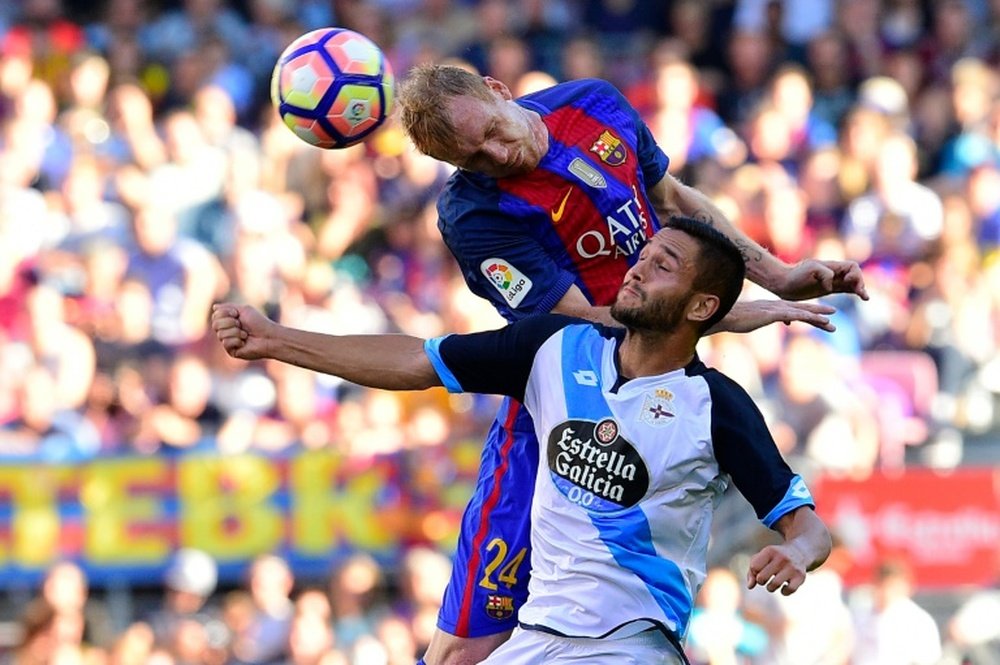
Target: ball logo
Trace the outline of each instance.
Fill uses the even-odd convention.
[[[394,78],[390,64],[376,44],[362,34],[342,28],[319,28],[298,37],[282,52],[272,71],[270,91],[272,101],[282,122],[298,137],[309,144],[326,149],[344,148],[363,140],[383,124],[391,111],[394,91]]]
[[[512,274],[507,266],[495,263],[486,268],[487,274],[497,287],[501,289],[508,289],[513,280]]]
[[[530,279],[505,260],[497,258],[489,258],[481,263],[480,268],[483,274],[503,296],[506,303],[512,307],[517,307],[531,289],[532,283]]]
[[[349,115],[352,119],[359,120],[364,119],[368,114],[368,103],[361,101],[355,101],[351,103]]]
[[[615,420],[609,418],[598,422],[579,420],[565,421],[551,430],[547,444],[547,460],[552,480],[561,493],[574,503],[594,512],[613,512],[636,505],[649,490],[649,473],[644,461],[632,444],[621,436],[621,429]]]

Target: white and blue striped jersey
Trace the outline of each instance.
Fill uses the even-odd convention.
[[[541,451],[531,516],[532,566],[528,600],[517,615],[521,625],[571,637],[623,637],[657,625],[680,637],[685,634],[696,595],[704,579],[713,507],[732,480],[767,527],[795,508],[814,504],[805,483],[785,464],[753,400],[734,381],[696,360],[675,372],[621,381],[616,353],[625,331],[558,315],[539,315],[495,331],[429,339],[424,348],[448,391],[507,394],[522,401],[532,415]]]

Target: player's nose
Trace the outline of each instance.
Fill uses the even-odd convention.
[[[638,261],[630,267],[626,273],[624,280],[627,282],[633,280],[643,282],[645,277],[644,272],[644,267],[647,262],[643,261]]]

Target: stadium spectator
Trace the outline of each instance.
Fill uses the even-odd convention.
[[[211,638],[216,645],[224,642],[226,629],[218,609],[208,601],[216,589],[218,580],[218,567],[213,558],[203,551],[190,548],[182,548],[174,553],[163,576],[164,594],[161,606],[150,613],[147,621],[153,631],[156,647],[183,650],[186,655],[199,659],[198,646],[207,647]],[[182,654],[176,653],[176,657],[183,661]]]
[[[784,65],[777,70],[771,79],[769,87],[769,102],[786,118],[792,155],[797,163],[813,151],[832,145],[836,142],[836,132],[834,127],[815,113],[812,83],[802,67],[795,65]]]
[[[338,648],[350,651],[362,637],[373,635],[379,617],[384,614],[383,601],[381,597],[384,573],[381,567],[372,557],[364,554],[358,554],[350,557],[340,563],[332,573],[329,584],[335,642]]]
[[[147,92],[133,82],[121,82],[112,88],[107,98],[108,116],[111,126],[111,133],[100,153],[117,164],[134,164],[144,172],[167,161],[166,147],[160,135],[154,117],[154,106]],[[122,192],[122,199],[128,204],[127,192]],[[128,171],[119,171],[118,176],[124,176]]]
[[[726,45],[727,53],[727,64],[730,71],[730,79],[727,86],[718,91],[719,114],[730,127],[741,127],[752,115],[766,95],[766,87],[777,57],[773,45],[766,35],[761,32],[747,29],[734,29]]]
[[[680,173],[689,165],[693,166],[705,159],[714,159],[725,165],[738,164],[745,156],[745,148],[732,130],[728,129],[713,111],[698,104],[699,90],[698,72],[682,58],[666,58],[656,66],[655,95],[657,102],[655,110],[646,120],[657,142],[671,158],[671,169],[676,173]]]
[[[947,623],[946,632],[946,657],[974,665],[995,665],[1000,662],[1000,627],[990,619],[1000,613],[1000,591],[995,586],[978,590],[961,605]]]
[[[90,586],[85,573],[77,564],[67,561],[62,561],[49,568],[42,582],[41,595],[52,607],[56,614],[56,640],[72,643],[84,649],[93,646],[104,648],[110,645],[114,636],[113,627],[106,604],[90,596]]]
[[[995,123],[997,93],[1000,88],[1000,81],[994,68],[975,58],[964,58],[953,65],[950,74],[950,91],[954,120],[958,125],[957,135],[952,135],[942,149],[940,169],[943,175],[953,177],[967,176],[970,170],[981,165],[995,164],[997,157],[994,127]]]
[[[890,265],[906,266],[927,258],[943,228],[943,211],[940,197],[932,190],[916,181],[918,164],[915,144],[909,136],[901,133],[891,133],[880,142],[873,169],[873,179],[871,192],[856,199],[848,207],[843,226],[849,256],[860,262],[881,261]]]
[[[752,661],[766,652],[769,637],[762,627],[748,620],[741,611],[742,591],[738,577],[726,568],[715,568],[708,571],[696,608],[692,614],[691,623],[686,649],[692,663],[700,665],[723,665],[727,663],[737,663],[744,660]]]
[[[5,655],[5,665],[46,665],[53,661],[61,646],[55,635],[57,616],[55,609],[44,599],[38,598],[25,605],[19,613],[17,625],[19,633],[16,644],[11,652]]]
[[[285,665],[348,665],[348,660],[342,651],[336,649],[332,628],[327,617],[304,611],[298,611],[293,617],[289,628],[288,649],[288,658],[284,661]]]
[[[779,665],[844,665],[851,662],[851,655],[854,649],[854,630],[853,619],[846,601],[846,591],[843,576],[852,566],[851,555],[840,538],[834,533],[831,553],[824,565],[810,574],[807,583],[795,594],[788,596],[762,593],[758,588],[747,593],[742,608],[749,620],[761,623],[771,633],[771,640],[765,656],[761,660]]]
[[[136,440],[149,448],[155,448],[162,444],[173,450],[214,446],[213,441],[224,425],[224,417],[212,400],[212,387],[210,370],[202,356],[181,352],[170,360],[165,383],[162,387],[163,401],[145,412],[139,423],[140,431],[135,434]]]
[[[167,11],[153,19],[143,40],[143,48],[152,57],[163,63],[171,63],[184,54],[195,51],[204,35],[215,35],[223,41],[237,61],[245,61],[244,55],[250,44],[246,22],[240,14],[229,6],[227,0],[184,0],[181,6]]]
[[[844,115],[853,103],[855,98],[847,44],[842,33],[834,29],[817,34],[808,44],[807,53],[807,69],[812,74],[814,87],[813,95],[814,99],[813,109],[816,115],[832,127],[838,127]]]
[[[851,608],[854,619],[856,642],[851,661],[855,665],[884,665],[890,663],[906,663],[916,665],[934,665],[942,655],[939,629],[930,614],[912,600],[912,574],[907,564],[898,560],[885,560],[877,568],[870,594],[865,597],[861,591],[855,593],[851,600]]]
[[[288,646],[294,618],[294,605],[290,597],[295,582],[293,573],[284,559],[274,555],[263,555],[253,559],[248,572],[248,586],[250,590],[251,610],[248,623],[243,632],[239,650],[235,654],[237,661],[249,665],[273,665],[281,662]]]
[[[150,326],[153,340],[172,347],[200,339],[205,329],[205,314],[212,299],[218,296],[223,285],[216,257],[195,241],[179,236],[178,220],[172,209],[159,202],[150,202],[134,213],[133,223],[134,247],[130,251],[125,278],[141,280],[148,288],[152,304]]]
[[[154,646],[154,637],[153,632],[149,625],[143,622],[133,622],[118,634],[108,650],[108,661],[114,665],[142,665],[150,661]]]

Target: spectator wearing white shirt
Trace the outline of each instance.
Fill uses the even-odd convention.
[[[855,628],[856,641],[852,665],[933,665],[938,662],[942,655],[940,635],[938,627],[932,616],[912,599],[913,589],[911,571],[904,562],[893,560],[886,560],[877,567],[871,597],[859,603],[856,598],[852,608]]]

